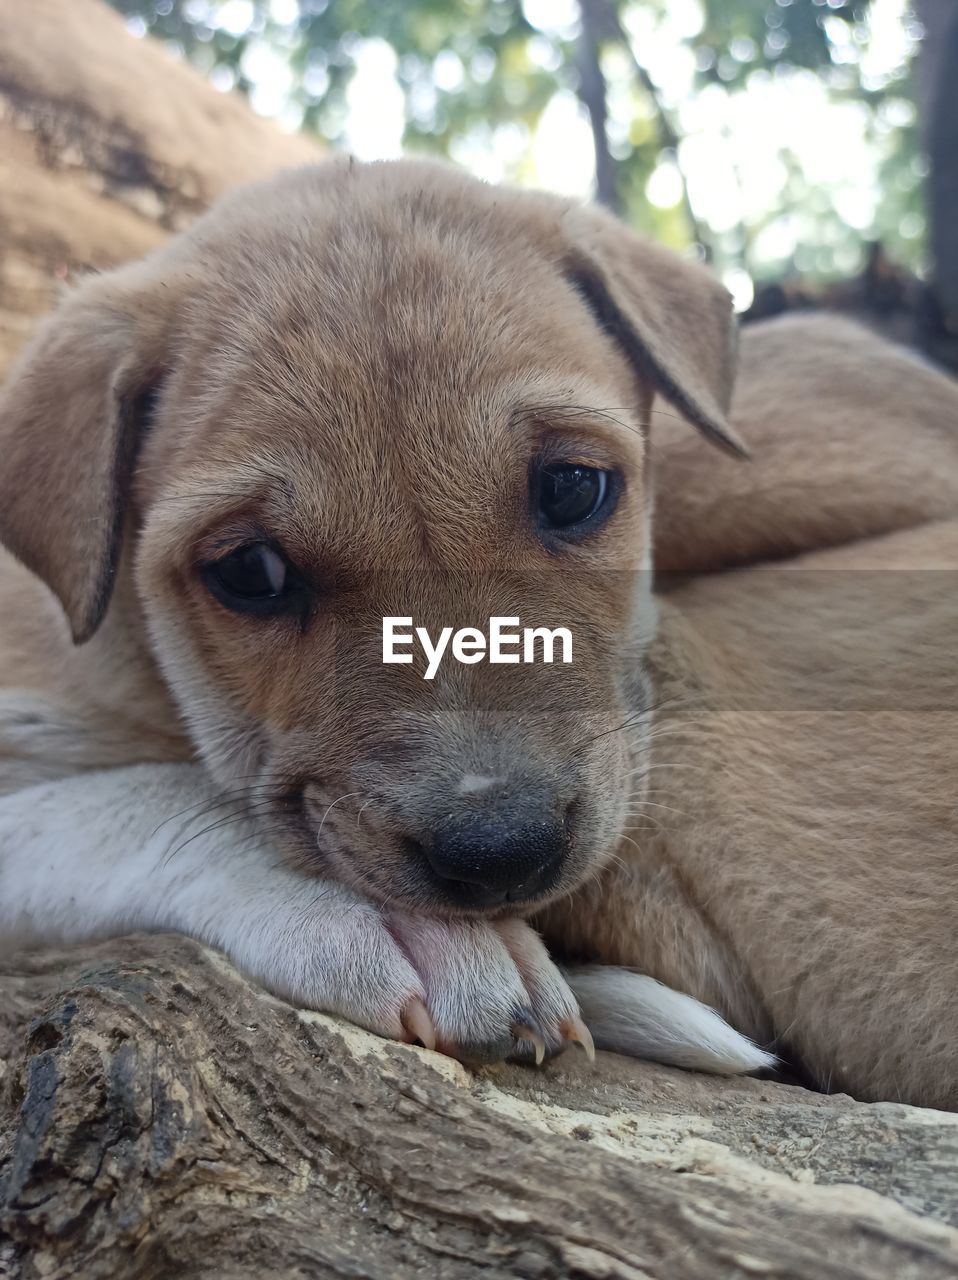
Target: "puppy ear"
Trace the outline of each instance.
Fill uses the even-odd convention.
[[[16,365],[0,401],[0,541],[57,595],[69,620],[75,642],[82,643],[96,631],[109,603],[119,556],[127,497],[138,445],[140,420],[163,366],[157,324],[144,307],[138,291],[125,287],[119,274],[92,279],[71,295],[41,328]]]
[[[734,455],[748,457],[747,448],[727,420],[734,377],[737,336],[730,295],[708,270],[635,235],[614,217],[596,208],[576,208],[566,211],[562,227],[571,246],[566,259],[566,274],[605,331],[616,340],[638,373],[711,441]]]

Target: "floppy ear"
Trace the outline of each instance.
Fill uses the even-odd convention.
[[[566,259],[566,274],[605,331],[617,341],[638,373],[711,441],[735,455],[748,457],[748,450],[727,420],[734,377],[737,334],[729,293],[708,270],[632,233],[618,220],[598,208],[572,208],[565,213],[562,226],[569,246]]]
[[[139,291],[123,284],[123,273],[91,279],[77,290],[41,328],[17,364],[0,399],[0,541],[57,595],[68,617],[75,642],[83,642],[95,632],[109,604],[118,560],[127,496],[139,440],[138,426],[163,363],[158,322],[144,307]]]

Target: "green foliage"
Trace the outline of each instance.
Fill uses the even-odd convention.
[[[691,242],[693,228],[682,198],[665,207],[648,199],[649,180],[664,160],[676,158],[668,143],[686,133],[683,122],[688,104],[704,92],[730,102],[766,78],[815,73],[833,102],[862,104],[861,147],[868,148],[883,195],[870,226],[848,227],[835,206],[835,192],[807,179],[800,159],[784,142],[777,159],[784,179],[765,207],[745,207],[735,226],[711,226],[708,199],[692,201],[702,235],[720,268],[737,267],[759,278],[799,270],[819,277],[852,271],[863,240],[878,235],[892,256],[917,264],[923,249],[921,160],[918,152],[908,58],[877,80],[862,68],[870,33],[868,0],[683,0],[688,20],[675,39],[695,61],[683,101],[670,96],[634,34],[674,21],[675,0],[608,0],[649,82],[643,84],[615,32],[602,31],[600,54],[609,100],[609,141],[626,215],[634,224],[680,247]],[[464,146],[495,151],[505,129],[522,152],[555,95],[577,89],[578,22],[567,0],[304,0],[112,0],[134,27],[173,45],[223,88],[233,85],[256,98],[255,53],[266,49],[278,53],[291,74],[283,106],[286,119],[343,146],[350,116],[347,94],[363,42],[377,38],[392,47],[404,103],[403,142],[407,148],[457,154]],[[512,163],[513,175],[522,179],[529,165],[521,153]],[[786,224],[799,227],[797,244],[775,231]]]

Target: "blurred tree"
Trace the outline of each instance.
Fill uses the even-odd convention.
[[[929,183],[930,244],[933,276],[942,314],[942,327],[958,347],[958,4],[953,0],[916,0],[916,9],[927,33],[919,65],[919,101],[923,122],[924,142],[928,151],[931,168]]]
[[[862,261],[864,241],[880,237],[891,255],[917,266],[924,250],[923,169],[911,76],[920,27],[891,0],[112,0],[136,31],[163,38],[209,74],[217,85],[249,92],[256,107],[348,146],[356,103],[349,89],[372,45],[384,51],[381,108],[405,146],[448,154],[491,176],[534,179],[536,141],[549,113],[578,96],[587,114],[594,146],[597,195],[635,224],[680,248],[697,244],[747,301],[748,277],[848,275]],[[386,80],[399,85],[394,109]],[[569,133],[570,187],[575,150]],[[889,53],[889,28],[900,27]]]

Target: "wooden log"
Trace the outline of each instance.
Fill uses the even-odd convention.
[[[215,954],[179,937],[155,935],[18,958],[2,965],[0,1116],[0,1273],[26,1278],[158,1276],[275,1277],[568,1277],[621,1280],[774,1276],[831,1280],[954,1276],[958,1271],[958,1232],[945,1221],[957,1211],[958,1117],[897,1106],[868,1106],[757,1081],[718,1081],[601,1055],[596,1069],[569,1055],[541,1071],[512,1067],[473,1073],[438,1055],[384,1041],[333,1019],[293,1009],[250,985]]]

